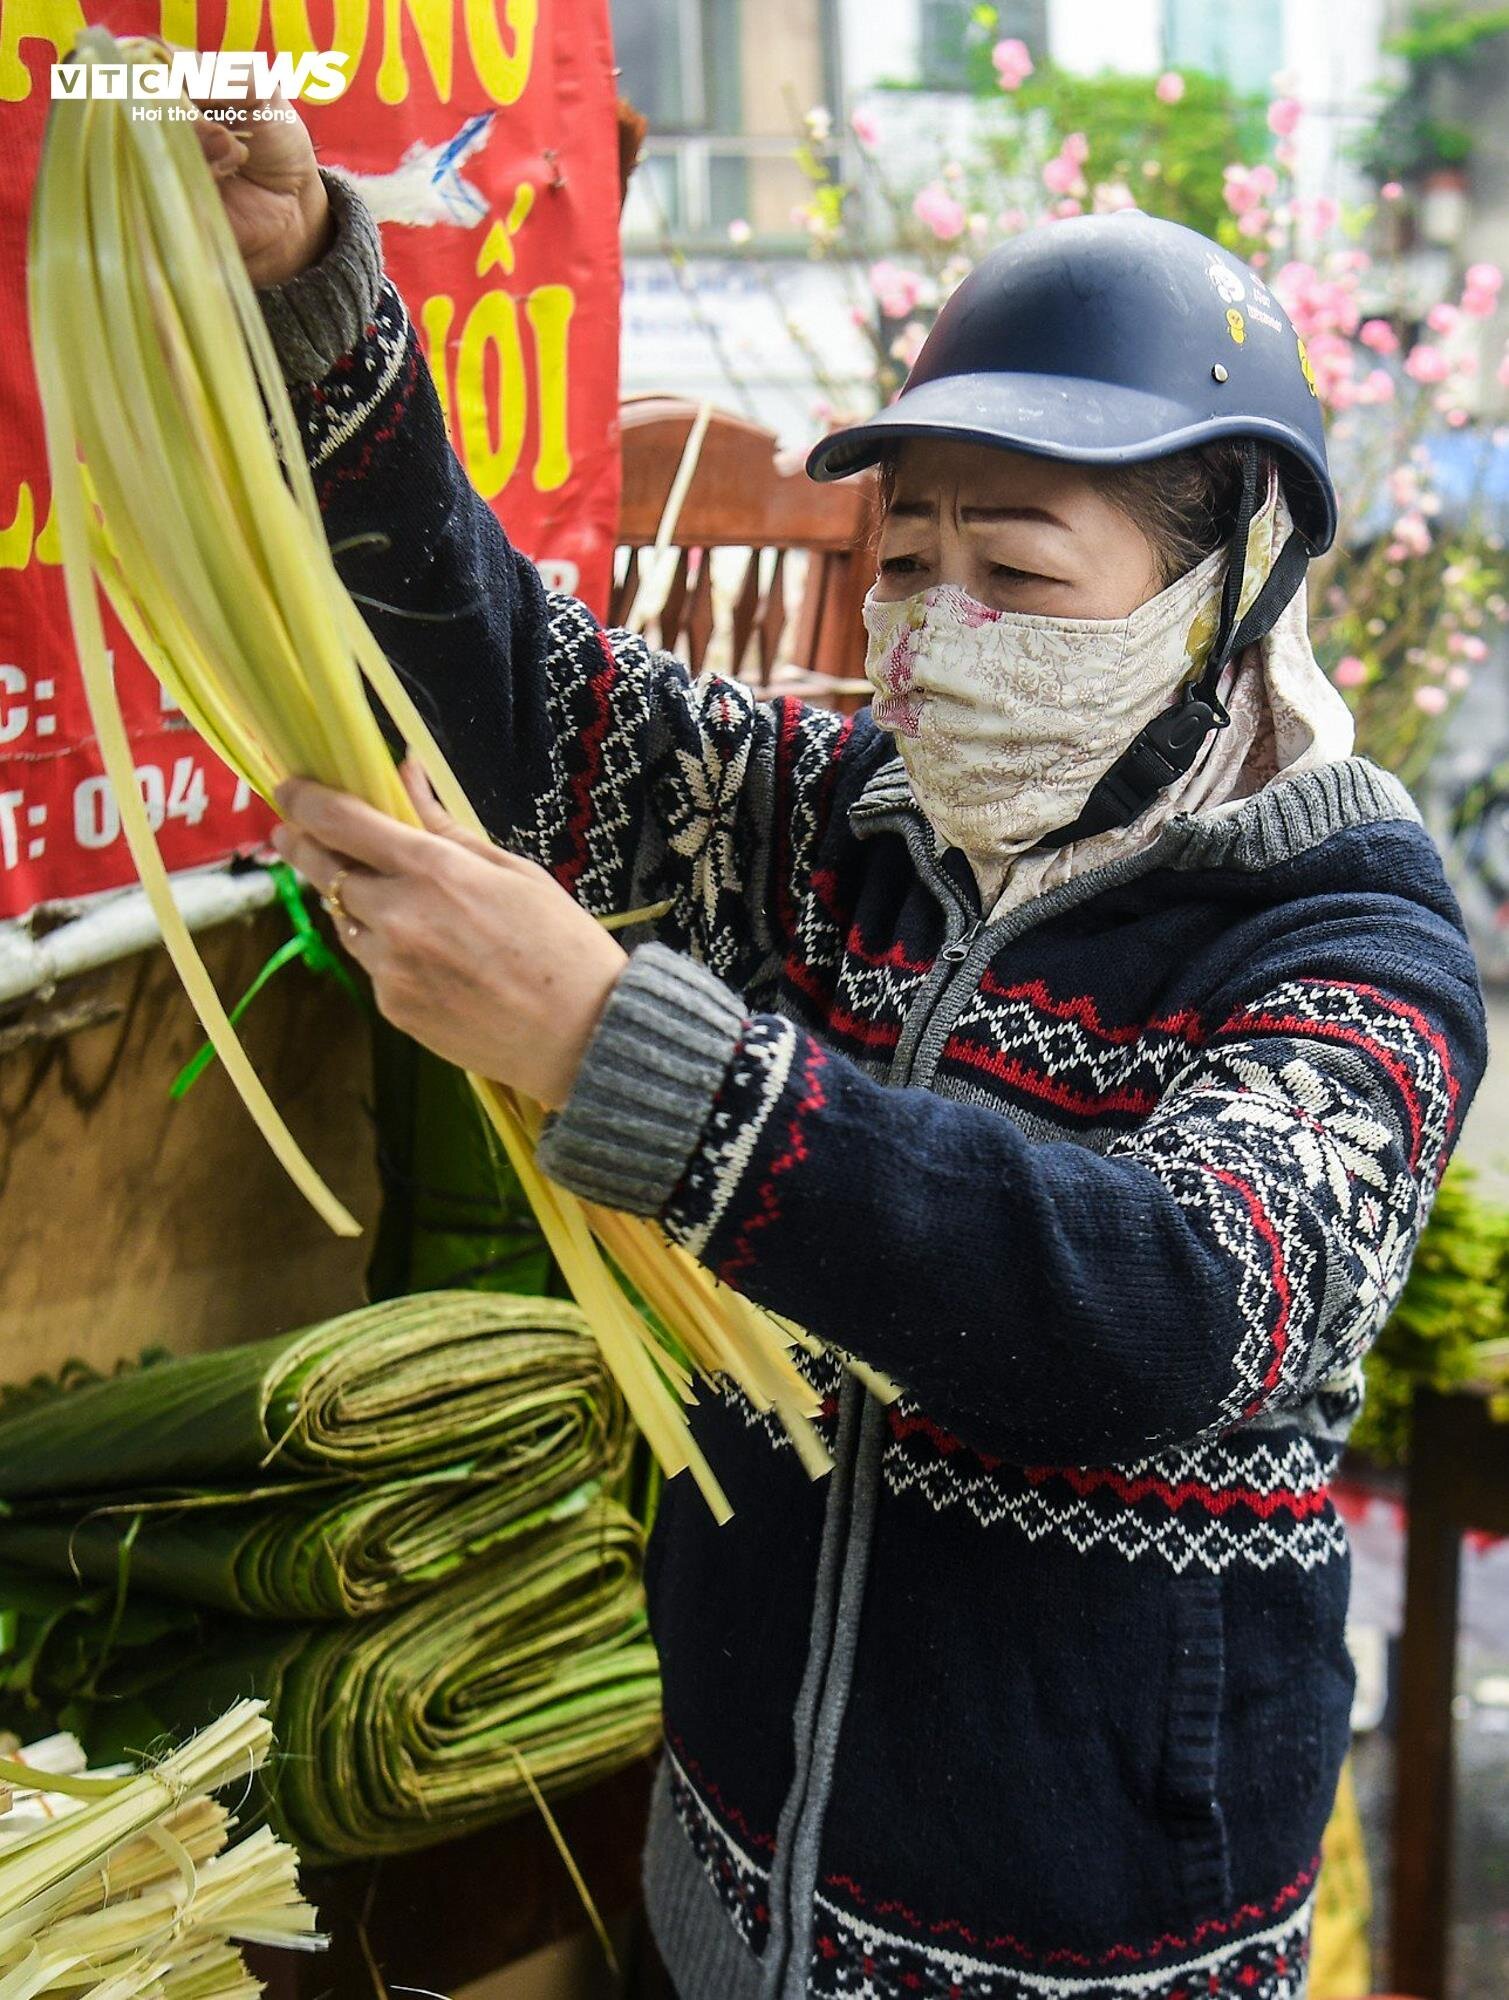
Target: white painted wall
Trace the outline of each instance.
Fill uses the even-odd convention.
[[[883,80],[905,79],[916,75],[920,40],[919,8],[916,0],[837,0],[841,83],[847,98]]]
[[[1156,72],[1162,63],[1161,0],[1049,0],[1049,49],[1054,60],[1070,70],[1090,74],[1106,68],[1144,74]]]
[[[692,265],[697,297],[693,313],[670,265],[657,257],[631,254],[625,260],[622,312],[621,391],[625,395],[671,391],[752,416],[774,431],[788,449],[806,446],[823,430],[820,402],[855,411],[869,408],[870,361],[866,345],[853,323],[852,308],[864,291],[848,267],[806,259],[746,260],[699,257]]]
[[[1284,0],[1284,85],[1307,109],[1297,136],[1298,158],[1296,177],[1304,194],[1329,194],[1344,201],[1361,200],[1368,191],[1346,156],[1346,147],[1372,120],[1376,101],[1371,90],[1390,61],[1380,50],[1390,10],[1386,0],[1330,0],[1322,7],[1313,0]]]

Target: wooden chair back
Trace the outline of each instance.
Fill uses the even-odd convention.
[[[860,605],[874,573],[868,550],[871,478],[867,474],[830,485],[810,481],[799,464],[778,460],[775,434],[744,417],[713,411],[671,537],[676,554],[667,580],[650,579],[660,598],[647,627],[648,636],[701,672],[712,654],[720,668],[771,693],[791,692],[851,709],[869,698],[863,675],[865,640]],[[626,620],[649,570],[649,556],[699,408],[691,399],[645,395],[621,405],[623,479],[611,623]],[[713,551],[743,550],[742,568],[735,561],[733,589],[714,592]],[[788,606],[788,570],[795,555],[806,558],[794,612]]]

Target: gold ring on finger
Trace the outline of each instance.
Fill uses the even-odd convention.
[[[350,928],[351,920],[341,898],[341,887],[350,874],[349,868],[341,867],[337,871],[321,902],[337,928]]]

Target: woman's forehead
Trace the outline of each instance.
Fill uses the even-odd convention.
[[[935,509],[941,500],[963,505],[1057,509],[1056,503],[1071,504],[1092,494],[1094,482],[1088,469],[1002,448],[964,440],[921,438],[906,440],[898,454],[893,504],[907,512]]]

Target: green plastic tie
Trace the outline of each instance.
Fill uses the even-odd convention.
[[[228,1015],[235,1025],[268,981],[284,966],[299,958],[311,973],[331,975],[359,1008],[366,1010],[366,1000],[337,953],[332,950],[314,922],[296,874],[288,862],[276,861],[267,866],[293,932],[271,955]],[[181,1100],[215,1057],[214,1047],[207,1041],[173,1079],[169,1096]]]

